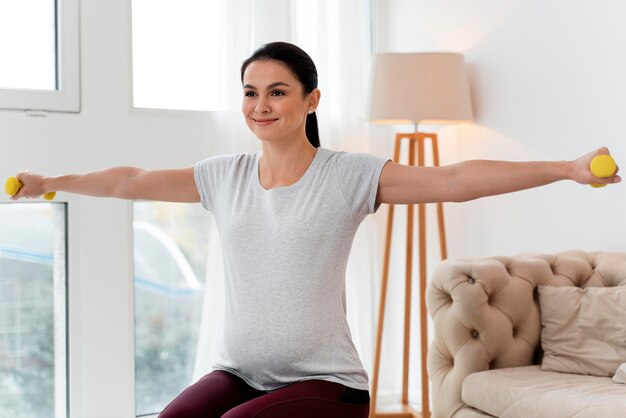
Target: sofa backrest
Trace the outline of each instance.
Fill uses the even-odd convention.
[[[450,418],[465,406],[461,399],[461,384],[468,374],[489,369],[530,365],[539,362],[541,325],[537,291],[538,285],[592,287],[620,286],[626,284],[626,253],[615,253],[568,251],[555,254],[523,254],[511,257],[495,257],[475,259],[450,259],[443,262],[436,268],[426,294],[428,312],[434,320],[434,339],[429,348],[428,359],[428,372],[431,380],[433,418]]]

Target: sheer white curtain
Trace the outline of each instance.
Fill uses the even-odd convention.
[[[245,141],[237,142],[238,135],[245,126],[239,110],[241,102],[241,87],[239,69],[241,63],[255,49],[263,43],[279,40],[295,43],[310,54],[317,66],[322,99],[317,112],[322,146],[335,150],[369,152],[367,125],[364,117],[367,98],[371,53],[370,40],[370,2],[366,0],[323,0],[309,2],[293,0],[248,0],[224,1],[221,5],[226,31],[220,55],[221,76],[223,80],[220,98],[222,130],[232,144],[232,152],[246,152],[258,149],[258,144]],[[370,216],[364,221],[355,238],[347,272],[347,290],[348,318],[355,343],[370,377],[373,362],[374,340],[379,272],[374,218]],[[209,372],[216,355],[222,331],[223,289],[223,267],[217,231],[212,226],[203,314],[194,380]]]

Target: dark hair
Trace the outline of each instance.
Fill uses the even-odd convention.
[[[295,45],[284,42],[272,42],[261,46],[247,59],[243,63],[241,69],[241,77],[242,83],[245,70],[253,61],[268,60],[274,60],[279,61],[288,67],[294,75],[303,85],[304,94],[308,94],[318,87],[318,74],[314,63],[310,56],[300,48]],[[315,148],[320,147],[320,144],[316,113],[314,112],[307,115],[305,127],[308,140]]]

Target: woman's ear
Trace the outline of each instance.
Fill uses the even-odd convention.
[[[316,88],[308,95],[308,105],[309,109],[313,109],[314,110],[318,107],[321,95],[321,94],[320,90]]]

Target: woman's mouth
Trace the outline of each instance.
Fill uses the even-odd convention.
[[[273,118],[255,119],[253,118],[254,123],[260,126],[265,126],[269,125],[274,122],[278,120],[279,119]]]

